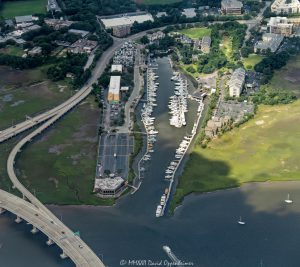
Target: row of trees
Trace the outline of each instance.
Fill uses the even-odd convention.
[[[85,66],[87,59],[87,55],[83,54],[70,54],[69,52],[65,58],[61,58],[56,64],[48,68],[47,74],[48,78],[54,81],[56,81],[63,80],[66,76],[67,73],[72,73],[75,77],[73,81],[73,86],[77,87],[81,86],[89,77],[91,73],[83,70],[84,65]]]
[[[5,65],[10,66],[17,69],[28,69],[37,67],[45,63],[45,61],[43,57],[30,57],[24,58],[16,56],[4,54],[0,54],[0,65]]]

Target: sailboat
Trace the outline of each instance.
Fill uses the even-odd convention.
[[[287,198],[286,200],[285,198],[285,202],[289,204],[291,204],[293,202],[290,198],[290,196],[288,193]]]
[[[247,224],[243,221],[242,220],[241,215],[238,221],[238,224],[243,225]]]

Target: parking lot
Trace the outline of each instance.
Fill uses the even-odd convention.
[[[128,134],[124,133],[120,134],[116,133],[110,134],[102,134],[100,138],[99,151],[98,159],[96,177],[103,177],[108,176],[113,174],[117,176],[121,176],[121,177],[126,179],[128,174],[129,166],[129,156],[133,151],[133,147],[134,141],[133,137]]]

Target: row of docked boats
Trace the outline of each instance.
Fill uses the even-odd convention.
[[[160,202],[157,206],[156,213],[156,217],[161,217],[163,214],[165,205],[167,204],[167,198],[169,191],[169,190],[170,189],[166,188],[164,194],[162,196],[161,195]]]
[[[146,104],[145,102],[141,111],[141,116],[147,135],[147,151],[143,158],[146,161],[151,159],[151,157],[150,153],[154,152],[154,148],[153,147],[157,137],[158,132],[155,128],[154,125],[155,117],[153,117],[153,111],[155,106],[157,106],[156,101],[156,93],[159,83],[156,81],[158,77],[155,72],[153,68],[148,68],[147,73],[147,99]]]
[[[175,156],[175,159],[171,161],[165,172],[165,179],[168,180],[173,179],[176,171],[180,162],[187,150],[193,137],[192,135],[186,135],[182,141],[181,142],[179,146],[176,150]]]
[[[188,112],[187,103],[188,92],[187,88],[188,84],[186,79],[182,78],[178,72],[174,72],[173,74],[174,74],[171,78],[171,80],[175,82],[174,94],[170,97],[168,106],[170,110],[169,114],[171,114],[170,123],[170,125],[174,126],[178,128],[179,128],[186,125],[185,113]]]

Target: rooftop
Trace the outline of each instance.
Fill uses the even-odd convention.
[[[287,18],[288,17],[282,17],[276,16],[278,17],[271,17],[268,23],[268,26],[276,26],[280,24],[290,24]]]
[[[106,28],[110,28],[114,27],[127,25],[131,25],[135,22],[140,23],[147,21],[153,21],[153,18],[151,14],[147,13],[146,14],[134,15],[123,14],[117,17],[109,18],[102,18],[101,20],[105,27]]]
[[[184,15],[188,18],[192,18],[196,16],[195,8],[186,8],[188,9],[183,9],[182,15]]]
[[[242,8],[243,6],[242,2],[235,0],[222,0],[222,6],[226,8]]]
[[[239,89],[243,86],[245,78],[245,70],[242,68],[237,68],[233,73],[228,83],[229,87],[234,87]]]
[[[32,15],[27,15],[23,16],[17,16],[15,17],[16,23],[30,22],[34,20],[34,19]]]
[[[125,180],[120,177],[117,177],[113,178],[101,178],[95,179],[95,184],[94,189],[109,190],[115,190],[119,188],[124,182],[124,181]]]
[[[258,49],[265,50],[270,49],[272,53],[276,51],[283,40],[283,36],[279,34],[269,33],[265,33],[262,37],[262,41],[260,41],[255,44],[255,50]]]
[[[122,72],[122,64],[113,64],[111,67],[111,72]]]

